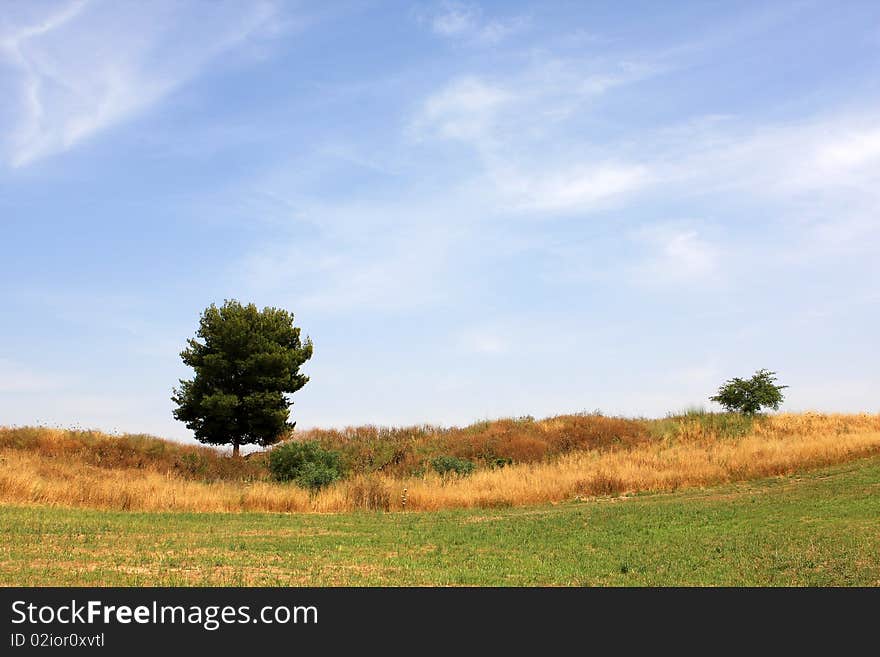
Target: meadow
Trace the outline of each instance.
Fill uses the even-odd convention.
[[[691,412],[656,420],[607,417],[597,413],[560,416],[538,420],[529,417],[477,423],[463,428],[414,427],[394,428],[365,427],[298,432],[290,439],[316,441],[341,453],[347,476],[317,493],[270,480],[264,452],[236,460],[210,448],[188,446],[148,436],[112,436],[96,432],[27,427],[0,428],[0,503],[125,511],[252,512],[434,511],[463,508],[498,509],[564,502],[601,496],[626,496],[649,492],[667,492],[789,474],[880,454],[880,415],[781,414],[751,418],[737,415]],[[477,467],[469,476],[440,475],[427,466],[437,456],[467,459]]]
[[[320,585],[494,585],[633,586],[655,585],[880,586],[880,455],[792,475],[676,492],[600,498],[529,507],[496,509],[458,509],[429,512],[318,514],[145,512],[104,511],[38,506],[0,506],[0,585]]]

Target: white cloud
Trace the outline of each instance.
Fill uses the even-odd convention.
[[[572,122],[588,109],[589,102],[617,86],[630,83],[652,73],[651,67],[625,60],[605,67],[593,62],[581,63],[542,56],[524,70],[502,79],[489,80],[484,77],[469,75],[454,79],[426,98],[408,128],[408,133],[420,141],[432,140],[460,142],[471,147],[484,176],[486,185],[482,193],[494,192],[498,209],[542,213],[591,211],[644,188],[652,181],[653,173],[645,163],[628,161],[613,155],[604,147],[591,143],[590,135]]]
[[[699,204],[699,197],[720,199],[731,198],[741,207],[745,204],[754,205],[758,217],[767,217],[766,239],[755,241],[750,248],[752,258],[770,257],[777,262],[815,262],[823,258],[840,258],[842,254],[868,253],[880,247],[880,232],[877,218],[880,214],[880,113],[838,112],[787,123],[745,127],[743,121],[725,120],[713,126],[682,132],[673,143],[654,144],[651,164],[666,193]],[[772,244],[768,241],[773,233],[785,233],[785,239]],[[744,253],[737,259],[747,267],[749,254]],[[743,217],[741,221],[754,221],[756,217]]]
[[[818,146],[814,156],[816,164],[822,169],[836,172],[849,171],[873,164],[880,165],[880,129],[869,129],[862,132],[858,132],[842,135]]]
[[[639,56],[597,60],[553,57],[544,50],[531,56],[531,62],[516,72],[492,76],[464,75],[450,81],[425,99],[408,129],[418,139],[456,142],[471,147],[477,171],[467,171],[474,188],[492,198],[498,210],[544,214],[589,212],[631,202],[637,194],[648,192],[682,200],[734,194],[739,201],[765,202],[774,223],[789,222],[796,231],[791,248],[802,248],[803,237],[831,232],[835,248],[867,239],[876,244],[880,231],[865,235],[880,210],[880,116],[875,112],[830,114],[777,124],[756,125],[746,117],[714,116],[691,118],[679,125],[655,125],[610,142],[594,139],[590,129],[591,105],[597,98],[665,71],[673,65],[669,57]],[[710,270],[713,254],[699,236],[684,234],[667,244],[666,262],[675,262],[680,275],[696,276]],[[449,13],[448,31],[463,30],[476,20],[474,12],[460,9]]]
[[[662,245],[663,254],[667,261],[675,265],[676,271],[689,276],[702,275],[712,270],[716,259],[713,247],[699,237],[695,230],[675,234],[666,239]]]
[[[479,142],[489,136],[493,129],[498,112],[513,101],[516,96],[506,90],[474,76],[467,76],[456,80],[426,100],[420,114],[414,122],[411,128],[417,135],[467,141]]]
[[[634,192],[646,185],[650,180],[650,172],[646,166],[621,163],[605,162],[593,164],[576,163],[567,169],[543,172],[533,171],[528,173],[515,170],[507,172],[499,169],[495,174],[495,179],[502,193],[509,199],[512,206],[520,210],[539,213],[593,210],[603,206],[617,198]]]
[[[481,8],[475,5],[459,2],[443,2],[435,13],[427,18],[433,32],[441,37],[460,39],[479,44],[496,44],[513,34],[523,29],[528,23],[524,17],[515,17],[508,20],[486,19]]]
[[[446,36],[457,36],[475,29],[478,19],[478,13],[476,9],[460,3],[446,3],[443,9],[433,18],[432,27],[435,33]]]
[[[306,204],[304,212],[319,222],[318,234],[306,243],[296,239],[282,240],[276,238],[251,252],[240,264],[239,276],[248,293],[268,294],[275,298],[294,298],[298,308],[317,313],[347,312],[361,308],[386,311],[429,306],[452,294],[452,274],[448,267],[453,249],[461,242],[460,225],[448,223],[443,206],[428,199],[408,199],[397,206],[380,203],[329,207]]]
[[[730,119],[711,126],[681,131],[676,142],[663,144],[666,175],[672,182],[690,185],[701,192],[745,190],[751,195],[789,199],[819,193],[842,192],[851,198],[856,191],[861,199],[870,199],[875,203],[880,197],[880,113],[869,114],[841,113],[815,117],[799,122],[745,128]]]
[[[542,53],[533,56],[525,67],[511,74],[490,77],[474,74],[460,75],[450,80],[425,98],[408,128],[408,134],[419,139],[447,139],[463,141],[483,150],[492,146],[513,150],[530,142],[537,147],[555,146],[554,141],[590,141],[571,125],[571,120],[588,111],[590,102],[617,87],[635,83],[658,72],[659,68],[644,60],[622,59],[613,62],[556,58]]]
[[[447,143],[463,147],[465,162],[456,161],[452,178],[422,185],[420,178],[431,179],[438,169],[412,172],[414,184],[393,199],[367,197],[355,203],[341,200],[320,204],[309,198],[307,186],[298,194],[296,180],[277,176],[254,183],[261,197],[279,198],[277,226],[308,218],[310,240],[280,238],[254,249],[241,264],[241,282],[255,293],[296,299],[297,307],[315,313],[345,312],[364,307],[385,310],[433,306],[468,294],[481,282],[471,279],[469,256],[484,260],[484,254],[475,254],[485,236],[480,223],[516,214],[517,218],[590,212],[620,203],[653,183],[651,168],[589,145],[589,136],[571,130],[570,119],[599,95],[649,74],[652,68],[625,60],[607,64],[561,60],[541,56],[525,69],[507,76],[464,75],[452,79],[425,98],[408,124],[401,144],[387,143],[382,151],[390,161],[416,146],[419,150],[443,148]],[[470,334],[462,338],[464,347],[478,353],[501,353],[507,344],[503,331],[493,330]],[[397,178],[405,175],[406,168],[384,166],[380,160],[369,168]],[[239,199],[255,191],[243,189],[234,195]],[[493,238],[493,253],[498,256],[500,246]],[[537,248],[532,236],[527,248]]]
[[[365,307],[393,309],[434,306],[461,293],[473,265],[461,256],[471,245],[487,238],[479,222],[511,220],[509,235],[524,234],[513,222],[526,217],[549,219],[623,208],[633,202],[696,205],[713,225],[726,224],[725,199],[764,205],[772,239],[742,243],[734,220],[722,240],[704,222],[672,222],[626,213],[614,213],[621,226],[616,236],[602,236],[607,249],[619,248],[624,257],[606,258],[578,242],[556,254],[559,240],[542,240],[528,230],[529,251],[546,255],[562,280],[628,281],[642,287],[735,283],[736,272],[752,271],[767,256],[780,263],[795,255],[809,260],[819,250],[877,243],[875,203],[879,193],[868,184],[876,174],[876,124],[870,117],[826,116],[795,123],[757,125],[734,115],[698,117],[673,126],[652,124],[611,139],[600,129],[604,141],[594,138],[592,109],[596,99],[661,72],[647,56],[596,60],[554,57],[544,52],[529,56],[521,69],[487,75],[472,73],[454,77],[423,98],[407,125],[401,144],[389,143],[378,157],[416,162],[412,146],[427,168],[394,167],[379,162],[370,168],[418,185],[428,177],[437,185],[397,196],[394,200],[371,198],[362,202],[286,203],[282,214],[318,221],[320,237],[307,245],[273,244],[252,252],[245,268],[253,288],[285,288],[302,307],[319,312],[338,312]],[[503,331],[491,330],[462,336],[462,346],[481,353],[502,353],[506,344]],[[465,29],[470,13],[447,24],[447,30]],[[289,199],[290,182],[273,186],[278,195]],[[439,236],[426,227],[442,224],[449,232]],[[796,227],[779,243],[780,226]],[[434,155],[449,159],[437,165]]]
[[[656,225],[638,231],[634,237],[636,241],[647,245],[648,251],[645,258],[636,265],[634,273],[636,281],[652,285],[659,284],[694,282],[703,282],[717,272],[721,251],[717,246],[703,237],[695,229],[671,225]]]
[[[19,106],[14,126],[7,130],[6,157],[11,166],[20,167],[52,154],[64,151],[152,105],[195,76],[216,56],[270,26],[275,12],[271,4],[240,5],[218,4],[198,19],[199,28],[182,29],[180,19],[185,7],[171,3],[99,6],[84,0],[61,6],[41,18],[23,20],[0,38],[0,53],[12,63],[18,76]]]

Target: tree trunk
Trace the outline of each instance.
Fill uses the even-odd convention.
[[[233,441],[233,457],[239,457],[239,445],[237,441]]]

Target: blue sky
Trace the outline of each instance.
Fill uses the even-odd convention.
[[[880,411],[880,6],[876,2],[680,3],[105,2],[5,2],[0,23],[0,423],[75,425],[187,437],[188,431],[171,417],[170,388],[188,372],[178,357],[204,306],[228,298],[288,308],[315,344],[308,385],[296,395],[292,414],[300,427],[366,423],[464,423],[487,417],[581,411],[653,416],[703,403],[724,379],[767,367],[789,385],[785,410]]]

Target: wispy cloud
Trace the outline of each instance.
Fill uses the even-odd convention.
[[[271,30],[275,8],[267,2],[248,5],[216,4],[195,23],[183,20],[184,6],[171,3],[100,5],[80,0],[58,7],[41,17],[30,17],[7,29],[0,39],[0,51],[13,65],[18,74],[18,113],[7,133],[5,158],[12,167],[21,167],[51,154],[65,151],[103,130],[141,112],[199,74],[212,59],[263,30]]]
[[[805,118],[796,122],[756,124],[743,118],[729,117],[708,124],[692,125],[678,134],[673,141],[658,140],[654,147],[656,159],[665,159],[668,176],[671,181],[701,182],[693,188],[708,192],[746,189],[752,194],[792,197],[817,192],[842,191],[848,193],[855,191],[878,198],[876,183],[880,177],[880,112],[857,112],[843,110]]]
[[[469,74],[455,78],[426,98],[408,128],[408,134],[421,141],[427,140],[460,142],[472,148],[487,185],[494,191],[500,209],[544,213],[591,211],[616,198],[638,191],[651,181],[652,173],[646,163],[622,158],[595,141],[578,122],[588,110],[591,101],[617,87],[637,82],[653,73],[651,66],[628,60],[610,63],[582,62],[541,55],[524,69],[496,80]]]
[[[466,239],[460,234],[464,229],[458,222],[448,222],[444,211],[451,206],[432,203],[433,199],[406,198],[395,204],[372,202],[327,206],[304,201],[299,204],[300,210],[315,221],[316,233],[307,241],[298,238],[280,239],[276,235],[243,258],[237,271],[238,285],[251,294],[271,295],[275,298],[296,298],[297,306],[312,312],[333,314],[367,308],[377,311],[393,311],[428,307],[441,301],[454,292],[453,272],[449,268],[455,249]]]
[[[270,193],[284,199],[288,217],[310,217],[319,232],[313,240],[275,238],[248,255],[241,268],[251,290],[268,289],[285,294],[310,311],[339,313],[358,308],[392,309],[430,307],[469,293],[469,251],[488,237],[480,222],[508,221],[507,240],[520,233],[519,221],[549,221],[591,215],[604,225],[601,248],[620,254],[612,260],[584,249],[595,248],[590,242],[576,242],[560,250],[557,240],[529,237],[530,253],[543,253],[552,263],[547,281],[612,281],[651,289],[730,282],[744,272],[760,270],[770,253],[778,262],[790,257],[812,257],[818,250],[876,243],[876,214],[868,213],[878,195],[869,185],[877,176],[875,126],[871,118],[833,115],[775,125],[733,115],[710,115],[650,124],[610,139],[593,131],[594,107],[602,100],[670,71],[670,64],[655,65],[650,54],[595,59],[557,56],[545,51],[518,59],[519,67],[490,74],[475,71],[452,76],[423,96],[403,128],[400,143],[383,143],[385,157],[449,157],[441,184],[422,190],[418,178],[436,176],[439,166],[385,167],[380,158],[371,169],[395,179],[394,185],[412,188],[394,197],[318,203],[306,195],[291,202],[289,181],[275,181]],[[736,225],[717,231],[718,215],[731,200],[771,204],[776,214],[766,220],[776,227],[772,240],[735,241]],[[631,212],[635,203],[696,205],[703,219],[681,222],[644,211]],[[489,353],[504,343],[497,331],[484,338],[471,336],[461,344]],[[780,242],[779,235],[788,225],[799,227]],[[807,215],[800,199],[814,200]]]
[[[617,198],[633,193],[648,183],[651,175],[648,167],[639,164],[617,163],[611,161],[586,164],[577,162],[564,169],[544,171],[531,171],[519,169],[508,169],[499,163],[495,168],[492,175],[500,191],[509,201],[510,207],[519,211],[542,214],[549,213],[593,210],[606,206]]]
[[[476,76],[466,76],[455,80],[425,100],[420,112],[415,118],[410,129],[417,137],[450,139],[472,142],[478,145],[491,138],[499,112],[516,101],[516,95],[501,86],[490,83]]]
[[[652,156],[653,165],[667,192],[695,204],[713,198],[722,212],[724,198],[732,199],[740,207],[751,205],[765,223],[764,238],[751,244],[753,262],[770,257],[777,262],[807,262],[839,257],[844,253],[867,253],[880,247],[880,233],[877,229],[877,217],[880,212],[880,112],[859,112],[841,110],[782,124],[767,123],[757,126],[734,120],[724,121],[708,131],[696,131]],[[773,234],[785,236],[774,244],[769,241]],[[757,217],[742,216],[739,222],[756,221]],[[741,258],[744,267],[750,260]]]
[[[666,225],[660,224],[639,230],[633,238],[647,246],[647,252],[643,259],[635,265],[634,276],[637,282],[651,285],[662,284],[679,284],[693,282],[706,283],[711,281],[717,271],[721,254],[721,249],[701,235],[698,230],[674,224]]]
[[[624,58],[614,61],[561,58],[542,52],[531,56],[521,68],[503,75],[464,74],[451,79],[425,98],[408,128],[413,136],[424,138],[442,138],[466,141],[477,147],[483,147],[504,142],[535,140],[547,142],[558,136],[560,128],[567,128],[570,139],[572,125],[568,121],[588,109],[590,102],[615,88],[633,84],[662,71],[645,58],[636,59]]]
[[[820,169],[838,173],[851,171],[860,169],[871,164],[880,164],[880,127],[859,131],[850,131],[818,145],[814,154],[814,158]]]
[[[460,2],[443,2],[433,11],[424,13],[419,17],[422,21],[429,24],[432,31],[439,36],[461,40],[483,45],[496,44],[508,37],[524,29],[528,24],[527,18],[521,16],[505,19],[487,18],[483,10],[476,4]]]

